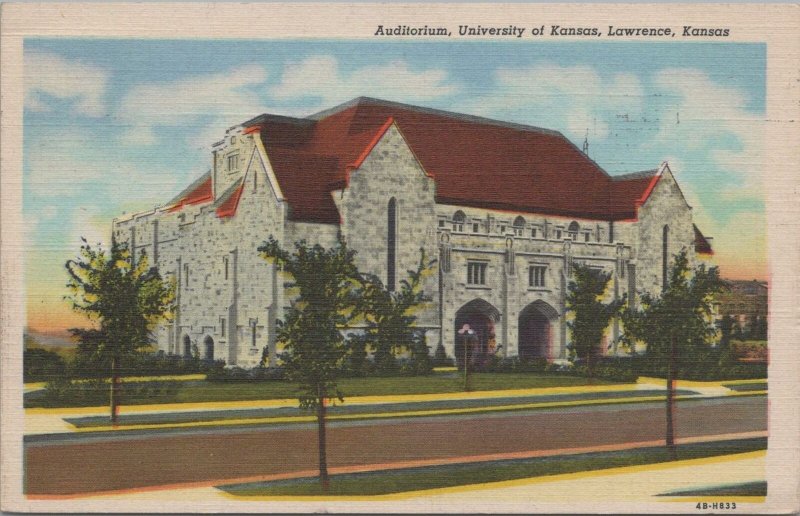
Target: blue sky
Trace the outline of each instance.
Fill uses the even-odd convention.
[[[579,146],[588,132],[590,156],[611,174],[656,168],[664,160],[669,161],[704,232],[712,236],[724,276],[766,278],[764,235],[766,228],[762,176],[762,124],[765,116],[766,48],[763,44],[669,43],[432,42],[262,41],[154,41],[115,39],[29,39],[25,41],[24,208],[29,249],[26,281],[30,308],[62,306],[63,262],[77,251],[80,236],[106,241],[111,219],[121,213],[147,209],[164,202],[210,166],[210,146],[228,127],[263,112],[303,116],[364,95],[557,129]]]

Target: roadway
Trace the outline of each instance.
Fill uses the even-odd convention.
[[[303,424],[229,428],[218,427],[164,431],[137,431],[76,434],[65,436],[25,438],[25,491],[31,495],[65,495],[217,481],[223,482],[242,478],[313,471],[317,466],[316,425]],[[568,408],[488,414],[328,423],[328,463],[331,468],[429,460],[634,443],[663,439],[665,422],[663,402]],[[755,396],[685,401],[677,404],[677,437],[684,438],[762,431],[767,429],[767,396]]]

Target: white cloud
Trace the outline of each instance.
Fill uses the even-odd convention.
[[[106,114],[105,96],[109,73],[99,67],[88,65],[76,60],[69,60],[53,54],[32,52],[25,55],[24,60],[25,107],[31,110],[40,112],[53,110],[47,100],[47,95],[62,100],[71,100],[73,113],[92,117],[99,117]]]
[[[67,198],[82,199],[88,203],[107,205],[111,203],[132,200],[147,202],[163,202],[164,192],[174,191],[177,186],[177,175],[160,164],[134,162],[120,157],[95,144],[97,137],[90,131],[73,126],[68,131],[58,126],[38,134],[35,145],[30,145],[25,157],[25,189],[41,200],[50,199],[54,202],[64,202],[56,199]]]
[[[610,122],[617,117],[638,119],[642,113],[644,92],[640,81],[636,75],[625,73],[603,78],[593,67],[585,65],[565,66],[549,63],[543,63],[532,67],[520,68],[499,68],[495,74],[496,88],[467,106],[470,111],[477,114],[562,130],[573,140],[582,139],[588,129],[592,140],[608,138]]]
[[[740,90],[714,82],[705,72],[689,69],[670,69],[662,71],[654,77],[656,87],[665,94],[675,98],[674,109],[676,113],[663,116],[657,139],[663,142],[669,141],[680,142],[689,151],[708,149],[710,165],[736,178],[735,184],[723,186],[723,193],[732,199],[741,196],[744,191],[750,196],[762,196],[763,127],[763,117],[744,109],[747,100]]]
[[[193,142],[197,132],[193,127],[201,123],[206,130],[214,130],[215,138],[219,138],[225,129],[264,111],[265,107],[255,88],[264,83],[267,77],[267,70],[261,65],[247,65],[222,73],[190,77],[176,81],[134,86],[122,100],[118,112],[121,122],[130,128],[122,138],[125,143],[136,145],[152,145],[158,142],[155,131],[159,128],[174,128],[177,132],[176,137],[186,137]],[[214,141],[205,141],[203,145],[209,146]]]
[[[343,71],[333,56],[312,56],[302,61],[287,64],[283,72],[280,83],[271,89],[270,93],[275,99],[283,100],[307,97],[318,97],[320,107],[329,107],[359,96],[368,96],[384,98],[388,100],[419,102],[439,98],[458,93],[460,87],[450,82],[446,72],[438,69],[412,70],[406,61],[399,59],[386,64],[371,66],[366,66],[350,72]]]

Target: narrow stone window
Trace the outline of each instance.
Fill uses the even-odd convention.
[[[666,291],[668,287],[668,248],[669,226],[665,225],[662,232],[662,291]]]
[[[220,321],[220,326],[221,330],[220,332],[223,338],[225,338],[226,332],[226,320],[225,318],[221,318]]]
[[[473,223],[473,233],[479,233],[480,231],[479,223]]]
[[[190,279],[189,272],[189,266],[188,264],[184,264],[184,288],[187,289],[189,288],[189,277]]]
[[[531,237],[533,238],[537,238],[537,234],[538,234],[536,226],[531,229]]]
[[[228,257],[223,257],[224,277],[225,280],[228,280],[229,276],[229,261]]]
[[[486,285],[486,275],[487,263],[483,262],[468,262],[467,267],[467,283],[470,285]]]
[[[555,229],[555,238],[558,240],[562,239],[562,231],[561,229],[557,229],[556,231]]]
[[[237,170],[239,166],[239,153],[235,153],[227,156],[227,170],[232,171]]]
[[[396,232],[397,228],[396,205],[396,200],[393,196],[388,203],[387,228],[387,288],[391,291],[395,291],[395,277],[396,273],[395,269],[396,261]]]
[[[536,287],[538,288],[545,287],[545,275],[547,267],[544,265],[533,265],[529,267],[529,287]]]

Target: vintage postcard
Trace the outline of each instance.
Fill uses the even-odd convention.
[[[3,4],[0,31],[2,55],[2,255],[2,510],[30,512],[719,513],[788,513],[798,511],[798,200],[800,120],[800,11],[797,5],[362,3]]]

